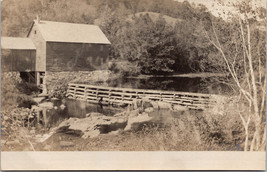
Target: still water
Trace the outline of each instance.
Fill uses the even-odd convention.
[[[119,79],[111,81],[107,84],[112,87],[132,88],[141,89],[166,90],[173,91],[177,91],[188,92],[199,93],[220,94],[224,94],[230,91],[230,88],[223,84],[219,84],[214,82],[212,82],[212,78],[196,77],[192,78],[184,77],[151,77],[149,78],[131,78]]]
[[[146,89],[163,90],[179,91],[188,92],[200,93],[221,94],[227,91],[227,87],[223,85],[219,84],[211,84],[211,82],[208,82],[207,78],[203,78],[197,77],[198,78],[175,77],[170,77],[166,78],[162,77],[154,77],[145,79],[135,78],[131,78],[116,80],[108,83],[108,86],[114,87]],[[43,123],[48,128],[58,125],[62,121],[71,117],[82,118],[86,117],[86,114],[93,112],[97,112],[106,115],[111,116],[117,113],[124,111],[126,109],[109,106],[102,106],[95,104],[88,103],[83,101],[74,100],[66,99],[61,100],[54,100],[52,101],[54,108],[48,109],[40,116],[44,118]],[[156,121],[167,121],[178,114],[172,114],[172,112],[166,111],[154,112],[156,113],[151,114]],[[59,108],[62,104],[64,108]]]

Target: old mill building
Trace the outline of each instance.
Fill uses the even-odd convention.
[[[33,21],[26,38],[2,37],[1,39],[2,61],[2,72],[20,72],[20,75],[27,79],[28,81],[35,82],[38,86],[44,83],[44,77],[47,72],[74,71],[87,71],[100,69],[103,63],[107,63],[108,59],[109,49],[111,43],[110,42],[98,26],[94,25],[70,23],[56,22],[40,20],[38,18]]]

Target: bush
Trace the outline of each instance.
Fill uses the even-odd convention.
[[[109,66],[109,70],[116,74],[118,74],[119,77],[136,76],[140,74],[140,69],[136,64],[128,62],[111,62],[111,64]]]
[[[30,84],[25,84],[27,83],[23,82],[19,76],[19,73],[15,72],[7,72],[1,74],[1,95],[2,93],[1,100],[1,107],[3,110],[12,109],[17,106],[24,107],[28,107],[35,103],[32,98],[31,94],[36,91],[37,91],[37,87],[34,86]]]
[[[239,115],[234,108],[233,102],[230,101],[223,104],[219,103],[213,108],[202,112],[196,115],[197,119],[197,124],[201,132],[201,137],[210,148],[214,147],[216,145],[223,145],[228,146],[224,149],[231,150],[236,150],[236,149],[240,150],[241,148],[240,147],[243,143],[244,139],[243,135],[244,131],[242,124],[242,122]]]

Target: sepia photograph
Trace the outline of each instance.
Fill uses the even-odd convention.
[[[124,155],[125,152],[138,153],[148,153],[150,157],[159,158],[161,154],[152,154],[159,152],[177,156],[193,157],[194,153],[199,161],[197,153],[212,153],[218,158],[220,154],[228,152],[227,156],[238,153],[244,158],[251,158],[259,152],[262,158],[250,162],[261,169],[265,167],[266,135],[266,0],[260,0],[54,0],[1,0],[1,153],[8,155],[10,160],[14,157],[23,159],[23,156],[11,156],[12,152],[25,153],[67,153],[71,156],[75,151],[91,155],[106,152],[104,160],[112,152],[116,155]],[[210,169],[204,164],[202,169]],[[251,169],[243,164],[245,169]],[[169,166],[171,170],[177,167]],[[118,161],[123,158],[118,156]]]

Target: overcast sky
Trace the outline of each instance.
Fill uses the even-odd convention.
[[[205,5],[213,14],[213,15],[218,16],[219,14],[222,15],[223,18],[227,17],[227,12],[232,11],[230,12],[234,12],[235,11],[233,7],[232,8],[230,4],[233,2],[237,2],[241,0],[221,0],[224,4],[224,6],[218,3],[218,0],[186,0],[191,3],[195,3],[196,5],[201,4]],[[253,4],[256,4],[258,6],[265,7],[266,9],[266,0],[250,0],[254,2]],[[185,0],[177,0],[176,1],[182,2]],[[226,12],[225,14],[222,12]]]

